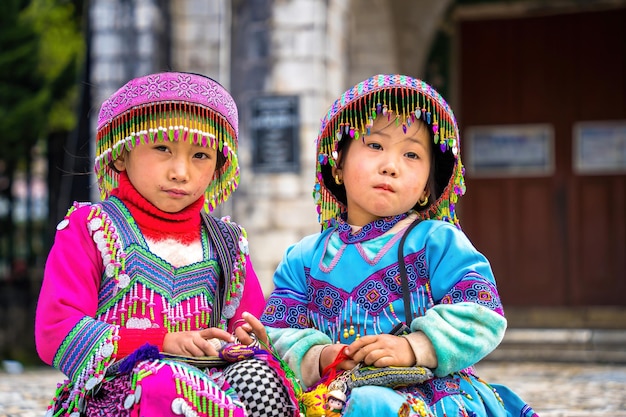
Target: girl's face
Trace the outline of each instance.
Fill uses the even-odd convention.
[[[340,153],[338,167],[333,169],[333,175],[337,174],[343,180],[346,191],[348,223],[357,226],[362,226],[380,218],[398,215],[407,212],[428,195],[427,186],[431,164],[431,139],[426,127],[422,122],[413,123],[404,133],[401,123],[396,124],[395,119],[388,121],[386,116],[381,115],[375,120],[370,134],[364,136],[358,140],[351,140],[350,144]]]
[[[156,207],[165,212],[174,213],[178,212],[195,202],[203,195],[215,173],[217,157],[215,149],[192,144],[187,141],[165,141],[137,145],[129,152],[125,152],[113,163],[119,171],[126,171],[131,182],[138,192]]]

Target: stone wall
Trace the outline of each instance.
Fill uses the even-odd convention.
[[[315,173],[315,142],[322,117],[335,99],[344,91],[357,82],[379,72],[399,72],[403,68],[414,66],[409,75],[419,75],[437,26],[438,19],[451,1],[427,0],[412,1],[409,9],[392,0],[334,0],[328,1],[306,0],[277,0],[272,2],[270,21],[271,34],[268,49],[270,65],[262,82],[263,91],[268,94],[298,95],[300,99],[300,173],[268,174],[255,173],[250,165],[250,138],[246,122],[246,91],[241,92],[234,98],[240,103],[241,119],[241,139],[242,183],[234,198],[234,218],[245,226],[249,233],[252,260],[265,292],[269,293],[272,288],[271,278],[287,247],[306,235],[320,231],[312,195]],[[233,63],[234,67],[240,51],[233,50]]]
[[[193,0],[178,0],[170,2],[169,8],[172,21],[171,40],[171,69],[175,70],[201,73],[215,79],[227,88],[230,88],[230,69],[231,65],[230,56],[231,9],[229,0],[213,0],[209,1]]]
[[[304,236],[318,231],[317,216],[311,195],[313,185],[315,165],[315,141],[321,117],[339,89],[343,88],[346,65],[346,33],[345,26],[348,1],[336,1],[326,2],[306,0],[274,1],[268,23],[271,28],[268,49],[271,65],[261,82],[262,91],[240,91],[236,98],[240,105],[241,120],[240,149],[242,165],[242,179],[240,187],[233,199],[233,217],[244,225],[248,231],[252,260],[266,295],[272,290],[272,275],[286,248]],[[296,173],[254,173],[250,156],[252,139],[248,125],[247,102],[252,95],[259,92],[276,95],[297,95],[299,99],[299,146],[300,150],[299,161],[300,171]],[[233,51],[234,62],[240,51]]]
[[[315,165],[315,143],[321,119],[332,102],[345,90],[360,80],[381,72],[403,72],[419,77],[439,17],[445,10],[450,0],[413,0],[410,8],[392,0],[231,0],[137,0],[132,4],[143,11],[135,30],[155,29],[152,39],[161,39],[150,51],[143,51],[143,63],[130,71],[120,71],[122,60],[106,60],[107,52],[123,51],[119,36],[114,43],[106,43],[107,36],[115,35],[114,27],[103,23],[101,18],[112,19],[122,6],[120,0],[99,0],[94,3],[101,27],[108,27],[109,32],[101,33],[95,46],[110,45],[104,49],[98,49],[99,58],[93,72],[100,77],[118,68],[115,76],[105,85],[98,84],[94,95],[97,108],[106,96],[133,76],[167,69],[202,73],[214,78],[231,91],[239,107],[240,119],[239,153],[241,169],[240,187],[229,201],[215,211],[215,216],[229,215],[248,230],[252,261],[266,295],[272,290],[272,275],[288,246],[319,229],[312,193]],[[299,99],[299,172],[279,173],[254,172],[251,155],[254,138],[249,127],[250,99],[262,95],[296,95]],[[171,35],[163,40],[156,35],[165,29]],[[163,56],[159,61],[150,57],[154,55]]]

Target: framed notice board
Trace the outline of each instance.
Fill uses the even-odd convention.
[[[616,174],[622,174],[626,173],[626,121],[623,120],[619,121],[595,122],[580,122],[574,125],[574,148],[573,165],[576,173],[581,174],[597,174],[601,175]]]
[[[549,176],[553,174],[554,168],[554,134],[552,125],[542,124],[534,125],[516,125],[482,126],[469,127],[466,132],[467,168],[469,175],[475,177],[514,177]]]
[[[253,147],[252,167],[255,172],[277,173],[286,172],[298,172],[300,168],[299,163],[299,117],[298,96],[261,96],[252,99],[250,104],[251,112],[251,132]]]

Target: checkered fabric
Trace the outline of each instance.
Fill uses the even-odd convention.
[[[249,417],[292,417],[294,413],[294,407],[291,403],[287,390],[276,372],[264,361],[254,358],[234,363],[225,368],[224,373],[225,379],[237,393],[241,401],[245,404]]]

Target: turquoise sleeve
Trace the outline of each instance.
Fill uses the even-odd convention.
[[[438,365],[434,372],[438,376],[444,376],[475,364],[496,348],[501,343],[507,324],[505,317],[490,309],[472,302],[463,302],[454,304],[439,304],[427,311],[425,315],[414,319],[411,324],[412,331],[422,331],[430,340],[434,347],[437,357]]]
[[[302,360],[307,352],[315,345],[324,345],[332,343],[331,339],[325,334],[315,329],[271,328],[267,328],[268,335],[276,352],[289,366],[294,372],[298,380],[303,381],[301,369]]]
[[[312,247],[316,244],[318,235],[314,235],[305,238],[287,250],[274,275],[274,281],[275,289],[267,302],[275,311],[271,312],[267,309],[261,319],[266,328],[274,349],[295,373],[297,379],[303,381],[301,366],[305,355],[314,345],[324,345],[332,343],[330,337],[318,330],[311,328],[302,328],[302,324],[298,322],[297,317],[307,316],[307,282],[305,272],[310,256],[303,256],[312,252]],[[274,314],[280,317],[279,321],[275,319]]]

